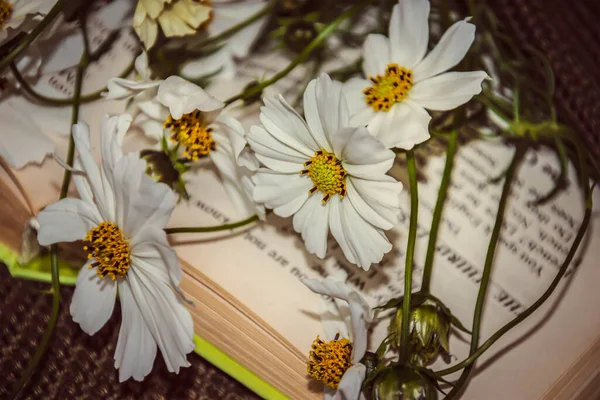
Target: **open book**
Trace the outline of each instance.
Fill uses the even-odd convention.
[[[320,278],[343,275],[374,307],[402,294],[405,245],[408,231],[409,195],[404,190],[401,222],[387,235],[395,246],[382,262],[365,271],[347,263],[333,242],[326,261],[308,255],[289,221],[270,214],[269,221],[235,231],[212,234],[180,234],[170,237],[186,274],[180,287],[196,305],[190,307],[197,334],[282,394],[293,399],[322,398],[321,387],[308,381],[306,361],[311,342],[322,332],[320,322],[321,298],[308,290],[298,278]],[[589,399],[598,396],[593,391],[600,379],[600,314],[595,310],[600,302],[600,269],[596,268],[600,253],[600,236],[590,229],[585,250],[579,254],[557,292],[540,310],[494,345],[478,363],[472,380],[464,394],[463,399]],[[549,191],[559,168],[557,159],[543,151],[529,152],[514,185],[497,254],[483,320],[483,340],[535,301],[550,283],[566,256],[583,216],[582,195],[574,182],[552,202],[540,207],[530,206],[530,200]],[[439,237],[431,292],[441,299],[468,328],[471,324],[478,284],[502,186],[488,181],[505,171],[513,150],[493,141],[475,141],[460,147]],[[63,170],[50,158],[42,167],[31,165],[14,173],[26,196],[9,176],[3,172],[0,241],[17,253],[22,250],[22,232],[31,213],[24,197],[28,197],[34,213],[57,200]],[[190,200],[179,203],[169,226],[209,226],[238,221],[246,217],[233,208],[214,171],[206,164],[187,173]],[[413,288],[418,289],[432,213],[443,168],[443,156],[436,155],[420,168],[426,179],[420,183],[419,226]],[[56,141],[58,156],[65,155],[71,108],[45,108],[15,97],[9,101]],[[104,86],[107,78],[118,74],[136,54],[133,38],[123,35],[122,43],[91,67],[84,92],[90,92]],[[286,60],[265,55],[250,60],[239,70],[241,76],[234,84],[216,81],[207,91],[222,100],[234,94],[250,81],[277,71]],[[125,103],[99,101],[83,106],[80,118],[91,126],[93,145],[98,145],[100,120],[104,113],[116,114],[125,111]],[[35,88],[50,96],[68,96],[73,82],[68,71],[47,72]],[[299,69],[264,94],[283,93],[292,102],[305,77]],[[468,336],[452,335],[450,365],[464,359],[468,353]],[[135,150],[152,146],[134,131],[126,136],[126,149]],[[240,119],[247,129],[258,120],[258,104],[243,110]],[[373,327],[374,347],[387,335],[384,320]],[[448,364],[439,359],[433,368],[445,368]],[[396,166],[391,174],[402,175],[401,166]],[[235,377],[239,370],[224,368]]]

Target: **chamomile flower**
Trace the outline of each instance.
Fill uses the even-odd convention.
[[[155,44],[158,34],[158,25],[166,37],[178,37],[195,34],[200,26],[210,18],[211,6],[209,1],[199,0],[138,0],[133,19],[133,26],[135,31],[148,50]]]
[[[34,20],[39,18],[43,14],[47,13],[56,2],[56,0],[0,0],[0,44],[16,32],[30,30],[35,24]]]
[[[445,32],[440,41],[430,53],[426,55],[429,35],[428,20],[430,8],[429,0],[401,0],[393,8],[389,29],[389,38],[379,34],[368,34],[363,47],[363,72],[369,79],[354,78],[345,83],[344,90],[349,104],[353,125],[367,125],[370,132],[389,148],[394,147],[408,149],[430,138],[428,127],[431,118],[427,110],[450,110],[464,104],[481,91],[481,83],[488,75],[483,71],[459,72],[446,72],[462,60],[474,40],[475,26],[466,21],[458,21]]]
[[[258,167],[258,162],[247,148],[244,128],[239,121],[223,112],[224,104],[208,94],[200,87],[177,76],[171,76],[160,84],[157,95],[154,99],[137,104],[142,112],[135,122],[147,135],[159,142],[168,141],[171,147],[183,148],[183,157],[193,162],[205,157],[209,157],[220,173],[225,188],[231,200],[241,214],[248,216],[256,214],[264,218],[264,207],[252,200],[253,183],[250,178]]]
[[[307,365],[307,371],[309,376],[325,384],[325,399],[336,399],[357,400],[362,397],[361,392],[361,386],[366,374],[366,367],[360,362],[367,350],[367,342],[368,326],[372,320],[372,315],[370,307],[360,294],[343,283],[329,279],[321,280],[305,280],[301,281],[314,293],[332,297],[332,301],[327,301],[325,307],[327,312],[321,317],[325,334],[325,341],[319,337],[313,342]]]
[[[264,99],[265,106],[261,108],[260,120],[263,126],[251,126],[248,142],[265,168],[260,169],[255,176],[256,188],[253,199],[263,203],[281,217],[293,216],[293,228],[301,234],[308,251],[324,259],[327,249],[327,238],[330,230],[348,260],[367,270],[372,263],[376,263],[393,248],[383,232],[395,226],[399,215],[401,184],[386,174],[392,166],[396,155],[371,135],[365,127],[351,127],[346,97],[342,94],[342,83],[331,80],[327,74],[323,74],[318,78],[311,81],[304,94],[304,109],[306,121],[280,96]]]
[[[81,122],[73,126],[73,136],[78,155],[75,167],[83,172],[74,174],[73,180],[81,199],[66,198],[45,208],[38,216],[38,242],[42,245],[82,240],[89,259],[79,273],[70,308],[71,315],[86,333],[92,335],[102,328],[112,313],[118,292],[122,310],[122,322],[114,358],[120,381],[130,379],[141,380],[151,371],[158,347],[169,371],[178,372],[181,367],[190,366],[185,356],[194,349],[193,334],[193,322],[190,314],[173,290],[179,284],[182,275],[176,254],[169,245],[163,229],[167,223],[175,205],[175,197],[166,185],[153,181],[145,175],[145,163],[134,153],[123,155],[120,144],[132,118],[126,115],[120,117],[104,118],[102,129],[102,164],[98,167],[90,150],[90,137],[87,125]]]

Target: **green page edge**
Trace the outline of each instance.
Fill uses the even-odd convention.
[[[247,369],[209,342],[195,334],[194,341],[196,346],[194,351],[209,362],[241,383],[261,397],[267,399],[272,400],[289,399],[282,393]],[[49,256],[40,257],[35,259],[28,264],[22,265],[18,262],[18,255],[0,243],[0,261],[6,264],[12,277],[51,283],[51,277]],[[75,285],[76,280],[79,269],[74,268],[67,263],[59,261],[59,280],[62,285]]]

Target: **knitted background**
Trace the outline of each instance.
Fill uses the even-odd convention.
[[[82,332],[71,319],[68,309],[73,289],[66,287],[61,289],[61,314],[50,349],[24,393],[26,397],[37,399],[245,399],[257,397],[244,387],[196,355],[190,355],[191,367],[183,369],[179,375],[170,374],[166,370],[160,355],[152,372],[143,383],[129,381],[120,385],[112,362],[120,323],[120,310],[117,306],[113,316],[102,330],[92,337]],[[578,129],[597,158],[600,154],[598,129],[600,125],[600,47],[600,0],[488,0],[499,18],[518,39],[536,46],[548,56],[556,74],[556,100],[560,118]],[[49,285],[12,279],[4,266],[0,267],[0,398],[5,398],[26,367],[42,335],[50,313],[51,295],[43,293]]]

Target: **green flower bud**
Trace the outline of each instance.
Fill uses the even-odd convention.
[[[299,53],[303,51],[306,46],[319,34],[313,23],[302,20],[298,20],[289,24],[286,28],[283,40],[286,47],[292,51]]]
[[[381,372],[373,382],[371,392],[374,400],[389,400],[393,399],[412,400],[433,400],[437,399],[437,391],[435,385],[426,378],[412,369],[406,366],[398,364]]]
[[[310,7],[311,0],[282,0],[277,2],[276,11],[278,15],[283,16],[289,16],[300,15]]]
[[[411,361],[417,365],[425,366],[435,359],[442,351],[449,352],[449,335],[451,320],[438,304],[430,300],[427,300],[411,310],[410,321],[409,339],[411,348]],[[391,344],[398,349],[401,345],[402,319],[403,309],[399,307],[389,326],[389,332],[394,334]]]

